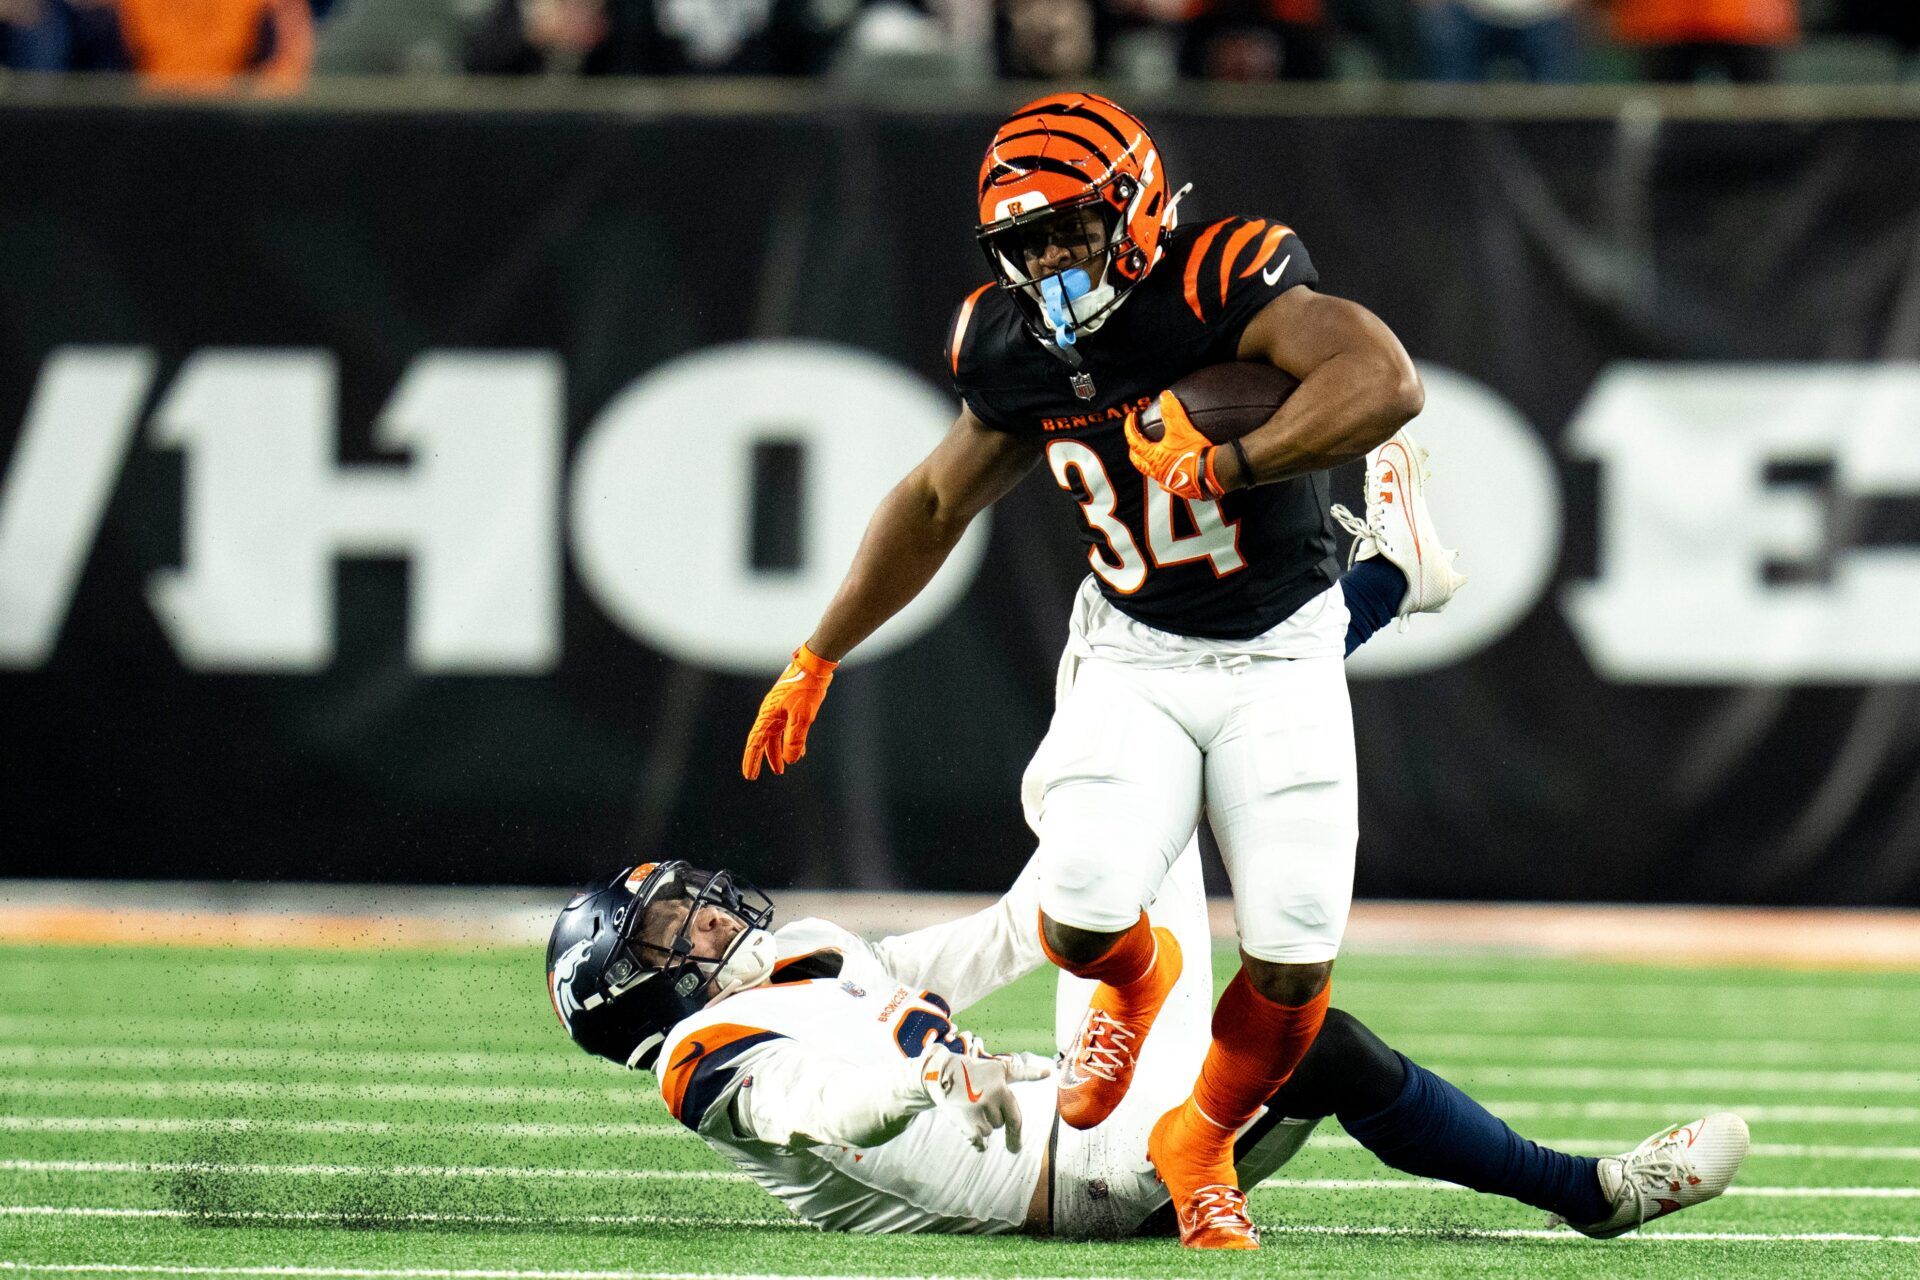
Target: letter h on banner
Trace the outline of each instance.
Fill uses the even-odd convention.
[[[412,452],[408,465],[340,465],[335,458],[337,373],[333,357],[320,351],[221,351],[200,352],[184,366],[153,419],[156,441],[188,451],[183,569],[157,575],[148,596],[185,664],[200,670],[319,670],[331,662],[334,640],[334,561],[349,556],[407,556],[412,563],[408,646],[413,668],[423,671],[529,671],[550,668],[558,658],[560,569],[556,522],[563,374],[549,354],[425,354],[408,370],[374,429],[380,447]]]

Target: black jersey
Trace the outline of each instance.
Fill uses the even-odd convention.
[[[1264,305],[1291,287],[1318,279],[1301,240],[1282,224],[1236,217],[1173,232],[1162,260],[1102,326],[1077,344],[1092,392],[1077,395],[1072,370],[1028,332],[1013,301],[1002,288],[986,286],[963,302],[950,331],[948,361],[956,388],[976,417],[995,430],[1044,438],[1051,477],[1081,506],[1088,560],[1107,599],[1129,616],[1167,632],[1203,638],[1247,639],[1274,627],[1338,579],[1327,473],[1321,472],[1196,502],[1174,497],[1131,466],[1123,428],[1123,418],[1181,378],[1203,367],[1235,360],[1243,330]]]

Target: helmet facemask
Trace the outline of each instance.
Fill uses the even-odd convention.
[[[1137,280],[1125,278],[1128,267],[1138,269],[1139,254],[1127,237],[1128,201],[1137,195],[1137,185],[1124,175],[1068,205],[1048,205],[1032,212],[1014,215],[981,228],[977,238],[997,277],[1013,297],[1031,331],[1058,354],[1068,358],[1080,335],[1096,331],[1122,302]]]
[[[766,932],[774,911],[766,895],[725,871],[704,872],[680,862],[664,864],[649,876],[624,914],[616,913],[614,924],[622,939],[603,970],[609,1000],[649,979],[667,984],[677,998],[692,999],[705,992],[716,998],[760,981],[772,967],[771,935]],[[741,926],[718,956],[696,955],[696,930],[707,907],[728,914]]]

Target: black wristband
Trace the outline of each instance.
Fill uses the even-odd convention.
[[[1255,478],[1249,461],[1240,438],[1233,438],[1230,443],[1240,469],[1240,488],[1252,487],[1255,482]]]

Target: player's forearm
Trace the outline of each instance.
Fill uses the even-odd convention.
[[[919,1113],[932,1108],[932,1099],[920,1084],[918,1060],[904,1060],[893,1070],[877,1072],[855,1069],[842,1060],[820,1057],[791,1048],[754,1064],[733,1105],[733,1125],[743,1136],[782,1146],[829,1143],[855,1147],[873,1147],[900,1135]]]
[[[940,568],[965,530],[971,518],[945,509],[933,491],[916,472],[891,490],[876,510],[848,572],[806,645],[819,656],[836,662],[915,598]]]
[[[957,920],[882,939],[871,945],[877,959],[905,985],[931,990],[945,997],[956,1013],[1046,964],[1035,923],[1039,907],[1037,864],[1031,861],[1007,894],[990,906]]]
[[[1336,355],[1314,369],[1271,420],[1240,440],[1250,472],[1242,470],[1236,450],[1222,449],[1215,464],[1222,483],[1228,490],[1282,480],[1336,466],[1366,455],[1419,413],[1425,394],[1410,361],[1387,354],[1355,353]]]

